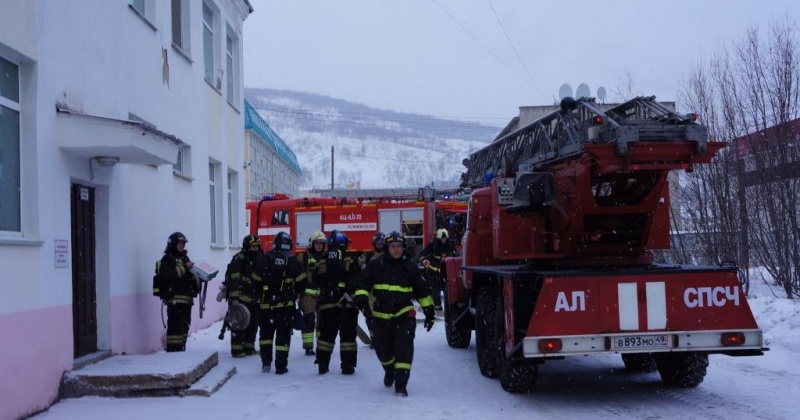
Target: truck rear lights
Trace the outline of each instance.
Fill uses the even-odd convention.
[[[561,339],[543,339],[538,341],[538,348],[541,353],[552,353],[561,351],[563,346]]]
[[[731,333],[723,333],[721,339],[722,344],[725,346],[740,346],[745,344],[745,334],[738,332],[733,332]]]

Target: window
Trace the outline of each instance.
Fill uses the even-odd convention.
[[[191,177],[191,147],[187,145],[182,145],[178,150],[178,154],[176,162],[173,166],[173,173],[187,177]]]
[[[209,174],[210,223],[211,223],[211,244],[218,244],[222,242],[221,237],[221,219],[220,215],[221,205],[221,195],[217,194],[221,192],[221,186],[219,183],[221,178],[220,169],[220,165],[210,160],[208,168]]]
[[[172,22],[172,44],[181,51],[188,54],[190,50],[189,19],[190,13],[188,0],[171,0]]]
[[[135,11],[149,24],[153,27],[155,20],[155,5],[154,0],[129,0],[129,7]]]
[[[21,158],[20,149],[20,90],[19,69],[18,65],[0,57],[0,231],[9,232],[21,232],[21,185],[20,162]]]
[[[229,245],[234,246],[238,243],[236,235],[238,222],[237,200],[238,196],[237,192],[237,173],[229,168],[228,172],[227,187],[228,224],[229,238]]]
[[[228,28],[228,32],[226,36],[226,89],[227,99],[230,104],[236,107],[239,97],[239,85],[238,80],[239,70],[239,62],[238,57],[239,47],[239,40],[235,37],[231,28]]]
[[[215,26],[216,14],[208,2],[203,2],[202,12],[203,18],[203,48],[204,62],[205,78],[212,86],[216,86],[220,90],[222,86],[218,86],[222,82],[215,83],[214,79],[215,67]]]

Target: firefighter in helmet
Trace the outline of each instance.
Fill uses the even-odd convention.
[[[430,283],[435,309],[441,311],[442,309],[441,292],[446,281],[445,264],[445,257],[455,255],[455,249],[452,243],[449,239],[449,234],[447,230],[443,228],[436,231],[435,238],[420,252],[420,261],[425,270],[425,276],[429,283]]]
[[[263,372],[270,372],[273,359],[273,346],[275,350],[275,374],[284,374],[288,372],[288,357],[293,321],[296,311],[296,304],[298,297],[305,287],[306,274],[299,260],[294,256],[290,255],[292,248],[292,239],[286,232],[280,232],[274,237],[272,250],[266,254],[264,259],[265,271],[260,308],[260,334],[259,341]]]
[[[229,305],[242,304],[248,309],[251,315],[251,320],[246,328],[238,331],[231,330],[231,352],[233,357],[237,358],[255,354],[255,340],[258,328],[257,316],[259,311],[258,301],[262,289],[263,261],[263,252],[259,238],[255,235],[246,235],[243,240],[241,252],[235,254],[232,259],[226,280],[227,298]]]
[[[174,232],[169,237],[163,256],[156,264],[155,275],[153,281],[153,294],[161,299],[167,308],[166,352],[184,351],[190,327],[193,298],[199,294],[199,287],[197,279],[190,271],[194,263],[189,259],[185,246],[188,241],[181,232]]]
[[[302,257],[302,261],[304,262],[307,276],[307,281],[305,289],[301,298],[301,309],[303,313],[304,321],[302,331],[302,344],[307,356],[316,355],[313,349],[317,317],[317,307],[320,291],[317,280],[326,274],[326,255],[325,251],[326,241],[326,237],[324,233],[320,231],[314,231],[309,238],[309,242],[308,249]]]
[[[362,270],[366,269],[366,264],[373,260],[381,257],[384,255],[385,247],[385,241],[386,235],[378,230],[372,237],[373,250],[362,255],[359,260]],[[370,339],[374,339],[374,334],[372,324],[370,319],[366,319],[367,327],[368,325]],[[374,296],[371,292],[369,295],[369,305],[371,309],[375,300]],[[370,348],[374,348],[374,344],[370,344]]]
[[[391,387],[394,383],[396,396],[408,396],[407,387],[413,358],[416,317],[412,299],[416,299],[425,314],[424,326],[429,332],[433,326],[435,314],[429,286],[422,278],[417,265],[404,255],[405,239],[402,234],[395,231],[386,236],[385,241],[387,251],[383,256],[369,262],[360,278],[354,298],[359,308],[367,319],[371,319],[374,331],[374,346],[376,354],[384,369],[384,386]],[[368,297],[371,292],[376,298],[371,310]]]
[[[319,374],[326,374],[329,370],[330,361],[337,335],[340,337],[340,350],[341,370],[342,374],[349,375],[354,374],[357,361],[357,346],[356,342],[358,311],[352,301],[347,299],[353,295],[352,288],[360,270],[355,254],[346,250],[350,240],[341,232],[335,230],[328,236],[325,258],[326,273],[316,278],[315,282],[320,288],[319,307],[319,334],[315,362],[318,366]]]

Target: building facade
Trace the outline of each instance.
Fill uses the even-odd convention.
[[[189,240],[187,248],[191,259],[224,268],[245,232],[241,140],[244,136],[244,116],[242,54],[243,22],[253,10],[248,0],[119,0],[97,1],[0,0],[0,285],[0,329],[8,333],[0,363],[0,418],[17,418],[44,409],[56,401],[61,375],[88,360],[106,354],[150,353],[164,348],[165,330],[161,322],[161,303],[151,292],[155,263],[162,255],[169,234],[181,230]],[[200,321],[195,304],[192,331],[208,326],[223,316],[225,307],[210,299],[205,317]]]
[[[245,101],[245,124],[246,134],[245,145],[246,149],[245,164],[245,196],[248,201],[257,201],[266,194],[283,193],[297,198],[301,182],[302,172],[295,154],[291,149],[272,129],[269,125],[247,101]]]

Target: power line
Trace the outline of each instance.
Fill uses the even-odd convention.
[[[538,86],[533,85],[530,80],[527,79],[521,75],[515,70],[506,62],[500,58],[497,54],[488,47],[475,35],[442,6],[437,0],[431,0],[440,8],[454,21],[465,31],[477,42],[485,49],[496,59],[504,65],[514,74],[522,80],[530,85],[535,88],[539,89]]]
[[[416,117],[409,115],[402,117],[398,117],[388,116],[384,113],[378,112],[348,112],[342,111],[332,112],[306,111],[290,109],[284,109],[261,107],[254,107],[254,109],[275,112],[314,116],[328,116],[346,118],[357,120],[369,120],[368,116],[380,117],[387,120],[405,122],[415,122],[439,124],[446,126],[453,125],[476,124],[480,125],[479,123],[471,121],[463,121],[447,120],[447,118],[480,119],[488,120],[507,121],[509,118],[493,117],[461,117],[451,116],[447,117],[439,116],[421,116]]]
[[[510,37],[500,19],[491,1],[492,0],[487,0],[488,3],[499,25],[510,45],[513,51],[526,73],[529,77],[535,88],[545,97],[547,96],[538,85],[528,69],[525,63],[522,59]]]

